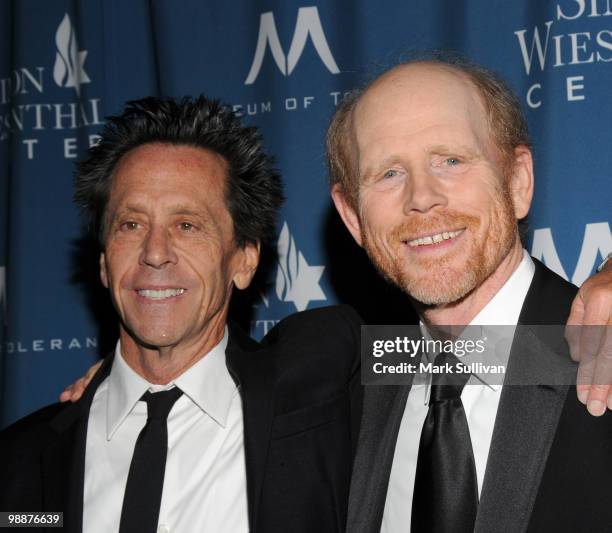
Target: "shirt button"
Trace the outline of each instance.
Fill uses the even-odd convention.
[[[170,533],[170,528],[167,526],[163,524],[161,525],[159,525],[157,529],[157,533]]]

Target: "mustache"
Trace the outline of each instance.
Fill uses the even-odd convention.
[[[447,210],[442,213],[438,213],[425,215],[411,215],[395,227],[390,234],[390,238],[392,242],[400,242],[409,240],[446,231],[452,231],[473,226],[478,225],[479,221],[478,217],[452,210]]]

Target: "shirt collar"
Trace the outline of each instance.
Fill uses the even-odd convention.
[[[226,366],[225,353],[228,341],[228,331],[226,326],[222,340],[206,354],[182,374],[170,383],[162,386],[151,384],[137,373],[127,364],[122,355],[120,342],[117,343],[114,360],[109,377],[106,411],[106,438],[110,440],[146,391],[156,392],[178,386],[188,398],[220,425],[225,427],[232,399],[237,392],[237,388]]]
[[[529,289],[535,270],[535,266],[527,251],[523,249],[523,256],[521,261],[507,281],[493,297],[474,318],[468,326],[482,326],[481,335],[487,342],[488,346],[505,346],[504,351],[497,350],[495,363],[507,366],[513,338],[505,338],[513,335],[515,328],[487,328],[487,326],[516,326],[519,318],[523,303]],[[501,384],[489,383],[490,379],[486,374],[475,373],[470,379],[469,384],[476,384],[481,383],[495,390],[501,389]],[[426,338],[431,338],[424,323],[420,320],[420,328]],[[414,387],[427,386],[426,395],[428,398],[431,378],[426,383],[416,384]],[[466,354],[461,360],[467,363],[471,362],[470,355]],[[470,336],[474,337],[474,328],[470,328]]]
[[[523,304],[531,283],[535,270],[535,265],[526,250],[523,250],[523,258],[515,270],[506,282],[500,289],[470,323],[470,325],[481,325],[485,326],[498,325],[508,325],[513,326],[517,324]]]

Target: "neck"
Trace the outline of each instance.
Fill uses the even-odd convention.
[[[481,284],[459,301],[438,306],[426,306],[418,302],[414,302],[415,307],[424,323],[431,326],[444,325],[468,325],[491,300],[509,279],[519,265],[523,257],[523,249],[518,239],[509,252],[502,260],[493,273]]]
[[[206,331],[196,339],[188,341],[183,341],[173,346],[145,346],[121,326],[120,331],[121,354],[128,365],[139,375],[152,384],[166,385],[181,375],[213,349],[223,339],[226,321],[226,314],[221,320],[217,320],[208,327]]]

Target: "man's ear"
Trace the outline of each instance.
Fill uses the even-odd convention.
[[[100,277],[101,281],[104,286],[104,287],[109,288],[109,284],[107,272],[106,267],[105,256],[104,252],[101,252],[100,255],[99,259]]]
[[[527,216],[532,201],[534,189],[534,181],[533,160],[531,151],[527,146],[521,145],[515,148],[514,153],[513,165],[509,180],[509,187],[513,202],[516,220],[520,220]]]
[[[347,198],[343,188],[339,183],[332,186],[331,195],[335,206],[345,225],[357,243],[362,247],[361,226],[358,214],[356,212]]]
[[[259,262],[260,252],[260,243],[247,242],[243,247],[238,250],[237,255],[238,266],[232,279],[235,286],[239,289],[246,289],[250,284],[255,274]]]

